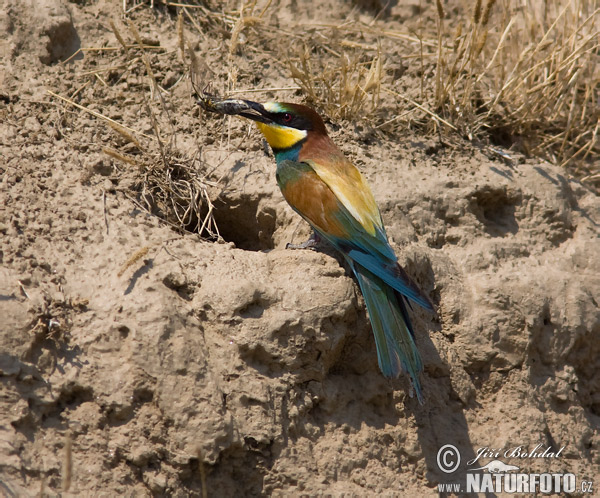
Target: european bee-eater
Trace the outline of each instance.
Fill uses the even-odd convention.
[[[321,117],[309,107],[292,103],[271,103],[261,104],[244,100],[215,100],[208,97],[199,101],[205,109],[215,112],[238,115],[254,120],[272,149],[277,163],[276,178],[283,196],[293,209],[312,226],[316,233],[338,249],[354,272],[365,300],[374,333],[379,365],[383,375],[396,378],[402,370],[408,373],[421,404],[423,400],[419,375],[423,368],[422,361],[414,340],[414,333],[406,306],[409,299],[433,312],[431,302],[398,264],[397,257],[389,244],[380,213],[370,188],[357,168],[348,160],[330,138]]]

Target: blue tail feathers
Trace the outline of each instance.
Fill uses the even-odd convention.
[[[423,369],[422,361],[414,340],[414,332],[408,314],[404,297],[380,278],[365,268],[349,259],[350,264],[358,280],[367,307],[375,338],[379,365],[382,372],[385,376],[395,378],[404,370],[410,377],[420,403],[424,403],[419,376]]]

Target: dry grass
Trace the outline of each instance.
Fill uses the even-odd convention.
[[[383,65],[380,47],[364,47],[346,40],[340,40],[334,48],[331,45],[311,48],[305,43],[295,58],[287,59],[292,78],[299,85],[308,101],[322,109],[329,117],[350,120],[363,119],[379,107],[383,69]],[[376,53],[371,57],[365,57],[365,51]],[[322,57],[325,52],[329,53],[331,57]]]
[[[129,258],[123,265],[117,274],[118,277],[122,276],[127,269],[133,265],[142,258],[147,255],[150,249],[150,246],[144,246],[137,251],[132,255]]]
[[[542,4],[526,0],[518,7],[507,1],[495,6],[495,0],[474,0],[472,17],[455,21],[453,30],[447,26],[451,23],[438,11],[438,44],[433,104],[437,112],[454,124],[468,138],[488,136],[504,145],[516,144],[527,154],[541,156],[564,166],[577,161],[580,166],[587,158],[598,157],[600,147],[598,143],[600,62],[599,53],[600,41],[599,34],[600,12],[596,1],[573,0],[569,2],[549,1]]]

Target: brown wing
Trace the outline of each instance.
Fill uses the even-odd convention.
[[[279,182],[282,193],[287,202],[304,218],[313,226],[326,234],[346,239],[349,235],[347,231],[335,216],[339,211],[340,207],[339,202],[334,193],[308,165],[304,164],[301,170],[297,169],[286,176],[285,180]],[[281,168],[278,168],[279,178],[283,176],[280,172]],[[293,163],[298,166],[303,163]],[[296,166],[288,166],[292,168]]]

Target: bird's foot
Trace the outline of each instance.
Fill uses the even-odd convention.
[[[314,231],[311,236],[308,240],[304,242],[299,244],[287,243],[286,245],[286,249],[313,249],[317,247],[321,241],[321,237]]]

